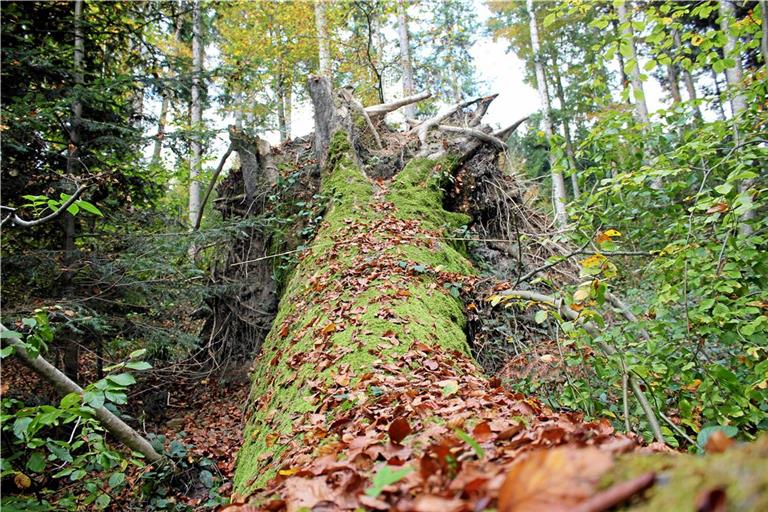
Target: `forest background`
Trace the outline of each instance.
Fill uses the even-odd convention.
[[[155,470],[135,485],[142,459],[108,441],[93,411],[104,407],[155,434],[172,417],[166,385],[242,379],[264,336],[264,326],[245,318],[253,332],[220,336],[209,326],[221,303],[241,294],[244,283],[226,280],[227,248],[262,231],[280,232],[257,258],[268,258],[277,293],[321,223],[327,197],[293,193],[304,178],[300,166],[281,165],[261,215],[232,214],[224,188],[214,188],[242,167],[237,138],[260,136],[285,152],[313,129],[306,77],[327,75],[337,89],[348,88],[366,107],[429,90],[433,96],[388,117],[398,127],[477,96],[500,95],[489,110],[489,121],[500,128],[529,115],[522,127],[503,142],[502,166],[524,186],[526,204],[552,219],[537,236],[554,248],[580,248],[542,257],[535,268],[500,269],[481,255],[490,244],[479,225],[465,225],[463,235],[479,269],[499,280],[548,287],[581,318],[560,318],[555,307],[534,309],[493,291],[472,303],[492,311],[472,352],[488,374],[501,376],[510,389],[534,395],[553,408],[583,411],[587,418],[610,418],[615,426],[681,450],[700,452],[715,431],[746,442],[768,428],[768,298],[766,294],[766,89],[768,26],[765,2],[474,2],[463,0],[312,2],[75,2],[3,2],[2,7],[2,261],[3,383],[3,505],[112,506],[138,489],[154,509],[171,508],[172,477]],[[6,372],[20,346],[32,357],[41,354],[86,390],[81,397],[31,389],[23,373]],[[211,457],[189,467],[206,491],[194,506],[216,506],[224,501],[226,474]],[[641,380],[660,424],[655,427],[641,405],[627,404],[627,371]],[[183,462],[190,452],[190,441],[156,436],[153,449]],[[575,264],[575,279],[564,280],[556,269]],[[598,338],[585,331],[585,320],[599,325]],[[618,354],[601,354],[600,342],[615,346]],[[515,318],[528,313],[528,328],[518,328]]]

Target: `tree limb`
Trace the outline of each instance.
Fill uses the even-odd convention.
[[[341,93],[343,98],[356,110],[363,116],[369,129],[372,134],[378,149],[383,149],[380,137],[369,115],[364,107],[348,90],[342,90]]]
[[[0,226],[1,226],[10,220],[14,226],[15,225],[26,228],[41,224],[54,219],[66,212],[68,207],[74,203],[88,186],[82,184],[59,208],[47,216],[29,221],[20,218],[17,214],[13,213],[0,221]]]
[[[82,396],[84,390],[41,356],[33,358],[28,354],[23,343],[14,338],[2,338],[2,346],[14,346],[14,354],[20,358],[23,363],[51,384],[62,394],[76,393]],[[164,457],[156,452],[148,440],[139,435],[136,431],[104,407],[94,408],[96,417],[104,428],[118,440],[132,450],[143,454],[149,462],[158,462]],[[0,332],[9,331],[4,325],[0,324]]]
[[[205,207],[212,191],[219,176],[222,171],[226,161],[233,151],[233,147],[231,144],[225,153],[222,157],[217,168],[212,176],[204,197],[201,203],[195,223],[192,230],[193,232],[199,230]]]
[[[431,97],[433,95],[429,92],[426,91],[403,98],[392,102],[365,107],[365,112],[372,118],[378,118],[405,106],[422,101]]]
[[[446,125],[438,125],[438,129],[453,133],[459,133],[474,137],[486,142],[490,143],[497,147],[499,150],[504,151],[507,149],[507,145],[503,141],[491,134],[489,134],[477,129]]]

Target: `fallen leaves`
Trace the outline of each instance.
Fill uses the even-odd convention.
[[[577,504],[592,495],[599,480],[613,465],[613,458],[610,453],[594,448],[583,448],[561,447],[555,449],[535,451],[511,468],[499,492],[499,512],[548,512],[569,511]]]
[[[396,418],[390,425],[388,431],[389,436],[391,441],[395,444],[400,444],[412,431],[410,426],[407,420],[403,418]]]

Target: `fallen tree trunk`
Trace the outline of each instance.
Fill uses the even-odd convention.
[[[142,454],[148,462],[160,462],[163,456],[156,452],[150,442],[110,411],[103,407],[94,408],[94,414],[102,426],[120,442],[132,450]],[[39,356],[33,358],[27,352],[23,343],[11,337],[2,338],[2,346],[12,346],[15,354],[24,364],[37,373],[63,395],[71,393],[83,394],[83,389],[43,358]],[[0,323],[0,333],[9,330]]]
[[[272,510],[316,509],[479,510],[497,505],[502,510],[519,510],[519,487],[535,485],[537,468],[520,467],[540,449],[552,450],[555,446],[588,447],[608,457],[587,487],[575,484],[581,494],[555,493],[541,510],[568,509],[605,487],[612,487],[596,501],[614,504],[652,485],[643,506],[672,510],[661,505],[672,496],[692,509],[698,493],[718,487],[746,496],[747,511],[765,503],[765,475],[745,484],[735,463],[730,470],[723,465],[693,482],[682,477],[690,458],[631,455],[614,461],[614,455],[639,450],[639,438],[614,432],[608,421],[584,422],[580,414],[553,412],[533,399],[501,389],[498,379],[485,379],[470,356],[462,294],[474,285],[476,271],[452,231],[469,223],[469,217],[443,208],[444,186],[458,162],[465,162],[465,144],[442,140],[445,155],[436,160],[414,157],[388,183],[367,178],[350,127],[366,125],[345,119],[354,109],[326,111],[334,105],[326,82],[314,77],[309,84],[316,109],[316,149],[324,152],[321,190],[330,202],[321,226],[308,250],[304,251],[283,292],[278,312],[255,365],[243,445],[238,456],[233,500]],[[684,468],[670,481],[642,474],[637,484],[615,487],[605,475],[611,466],[628,479],[638,477],[634,468],[659,471]],[[745,456],[756,469],[764,465],[765,443]],[[426,142],[426,130],[440,122],[431,121],[418,137]],[[576,450],[589,462],[594,452]],[[550,471],[555,476],[568,464],[562,463]],[[511,467],[516,467],[519,478],[507,477]],[[475,137],[470,151],[478,151]]]

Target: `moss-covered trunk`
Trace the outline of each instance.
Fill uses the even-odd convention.
[[[276,436],[290,435],[298,423],[319,408],[318,388],[337,382],[353,383],[372,369],[372,364],[391,363],[390,370],[409,372],[399,359],[417,342],[470,354],[464,330],[465,316],[456,292],[462,281],[473,274],[472,264],[457,250],[442,240],[442,235],[468,222],[465,216],[443,210],[441,180],[448,170],[449,162],[413,159],[386,188],[369,180],[354,163],[354,156],[343,131],[333,137],[321,191],[330,198],[328,211],[317,236],[294,270],[280,303],[278,314],[255,366],[244,446],[239,453],[235,487],[242,494],[274,477],[281,465],[281,454],[289,447],[276,442]],[[333,411],[326,411],[328,423],[333,423]]]
[[[468,217],[444,210],[441,183],[450,173],[453,160],[412,159],[390,182],[371,181],[356,164],[356,156],[344,131],[332,135],[322,178],[322,192],[330,199],[325,219],[309,249],[303,253],[282,295],[278,313],[255,366],[243,445],[238,456],[234,501],[246,500],[270,510],[335,509],[470,510],[497,506],[503,510],[528,510],[510,504],[517,483],[503,483],[510,467],[538,448],[598,446],[612,455],[638,450],[637,439],[614,432],[608,421],[584,422],[579,414],[553,412],[532,399],[504,391],[496,380],[483,377],[469,355],[460,290],[472,287],[475,272],[469,260],[449,242],[453,230],[469,222]],[[716,468],[690,456],[625,455],[614,463],[612,475],[633,476],[654,469],[657,484],[629,504],[661,510],[695,510],[694,503],[720,491],[739,500],[728,504],[735,510],[758,510],[766,504],[765,444],[714,461]],[[554,474],[566,494],[549,497],[566,508],[573,504],[568,488],[583,490],[584,482],[571,484]],[[535,474],[520,486],[535,485],[543,475]],[[496,501],[501,489],[508,502]],[[603,478],[603,487],[615,483]]]

